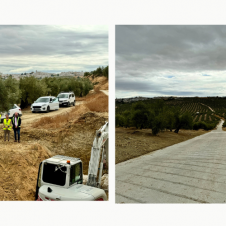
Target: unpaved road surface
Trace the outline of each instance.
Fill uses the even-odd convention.
[[[206,106],[213,112],[215,111],[209,106],[202,103],[201,104],[205,106]]]
[[[51,111],[48,113],[43,112],[41,113],[32,113],[32,112],[28,110],[22,111],[22,123],[25,124],[26,122],[26,125],[32,123],[37,120],[38,120],[43,117],[52,117],[61,114],[69,112],[73,106],[69,107],[64,107],[58,108],[60,109],[55,111]],[[73,107],[79,106],[77,105],[83,104],[83,101],[77,101],[75,106]]]
[[[101,90],[104,94],[108,96],[109,94],[109,90]]]
[[[123,162],[116,165],[116,203],[226,203],[226,132],[222,131],[223,119],[217,129],[205,134],[175,145],[156,151],[156,152]]]

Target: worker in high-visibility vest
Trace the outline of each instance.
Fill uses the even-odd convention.
[[[6,117],[3,121],[3,125],[4,135],[4,139],[6,142],[6,137],[8,134],[8,142],[10,139],[10,133],[12,126],[11,119],[9,119],[9,115],[7,114],[6,113]]]
[[[20,144],[20,134],[21,122],[21,118],[20,118],[18,113],[16,112],[13,117],[12,119],[12,123],[14,132],[14,136],[15,138],[14,142],[17,142],[17,139]]]

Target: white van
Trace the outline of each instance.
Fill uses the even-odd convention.
[[[58,110],[59,108],[59,103],[58,98],[57,98],[53,96],[44,96],[39,98],[31,105],[31,109],[32,113],[39,112],[47,112],[47,113],[51,110]]]
[[[68,107],[72,105],[75,106],[75,96],[74,92],[61,92],[57,97],[59,101],[59,105],[62,106],[66,106]]]

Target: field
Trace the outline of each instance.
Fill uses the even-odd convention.
[[[166,128],[162,130],[155,137],[152,133],[152,129],[149,127],[145,127],[142,129],[137,128],[133,126],[116,126],[116,164],[151,152],[195,137],[207,132],[207,130],[213,130],[219,122],[222,117],[223,120],[226,116],[226,99],[220,98],[197,98],[185,98],[166,100],[162,101],[164,105],[170,107],[165,109],[173,108],[178,110],[180,115],[182,115],[187,112],[192,118],[193,129],[181,129],[178,134],[171,132]],[[116,102],[116,115],[124,116],[125,117],[128,112],[133,112],[135,106],[137,102],[133,103],[121,103]],[[159,100],[153,99],[141,101],[148,107],[150,114],[155,103]],[[200,123],[209,124],[214,126],[210,129],[203,130],[199,128],[195,130],[193,126]],[[226,124],[224,124],[225,128],[222,129],[226,131]],[[130,113],[131,115],[134,113]]]
[[[179,107],[180,109],[181,114],[188,112],[192,115],[194,124],[196,122],[204,121],[203,122],[211,123],[213,122],[218,123],[219,119],[220,118],[215,115],[217,114],[218,116],[218,113],[224,111],[223,108],[218,107],[216,110],[215,105],[212,104],[212,100],[211,102],[206,100],[206,99],[192,98],[194,99],[190,99],[176,100],[166,101],[166,104],[173,106]]]
[[[157,136],[153,136],[150,130],[147,129],[137,130],[133,128],[125,128],[119,127],[121,128],[116,128],[116,159],[115,157],[116,164],[130,159],[135,158],[166,147],[173,145],[206,133],[206,131],[202,130],[194,131],[196,130],[181,130],[179,134],[167,131],[159,133]]]
[[[175,107],[180,109],[180,113],[182,114],[186,112],[190,113],[193,119],[193,123],[197,122],[201,122],[212,123],[216,124],[219,122],[219,118],[223,118],[226,117],[226,99],[220,98],[214,97],[216,98],[197,98],[193,97],[195,98],[184,98],[172,100],[166,100],[163,102],[167,105]],[[133,103],[116,103],[116,114],[122,114],[124,111],[128,110],[132,110],[132,107]],[[156,101],[157,100],[152,99],[150,100],[146,100],[142,102],[149,104],[150,104]]]

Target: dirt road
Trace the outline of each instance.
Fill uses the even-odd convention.
[[[69,112],[72,108],[75,108],[72,106],[70,107],[63,107],[56,111],[51,111],[48,113],[42,112],[44,113],[33,113],[29,110],[27,109],[24,111],[22,111],[23,114],[21,118],[22,118],[23,124],[26,125],[31,123],[38,119],[42,118],[43,117],[52,117],[57,115],[62,114]],[[77,101],[75,107],[81,104],[83,104],[83,101]]]
[[[215,111],[209,106],[202,103],[201,104],[207,107],[213,112]]]
[[[104,94],[108,96],[109,94],[109,90],[101,90]]]
[[[143,203],[226,203],[226,133],[222,129],[223,119],[217,129],[205,134],[186,141],[157,151],[153,153],[136,158],[116,165],[116,203],[130,203],[134,202]]]

